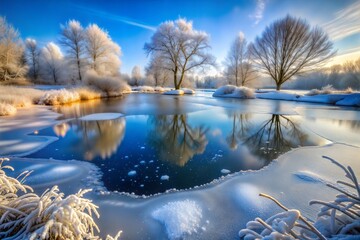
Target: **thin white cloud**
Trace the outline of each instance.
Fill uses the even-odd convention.
[[[336,64],[342,64],[347,61],[352,61],[356,60],[360,58],[360,47],[353,47],[355,48],[348,49],[340,52],[326,65],[329,66]]]
[[[126,24],[149,30],[154,31],[156,31],[156,27],[142,23],[133,19],[130,19],[117,15],[102,11],[77,5],[76,6],[77,8],[82,10],[90,14],[104,18],[105,18],[116,21]]]
[[[332,20],[322,25],[322,27],[326,30],[332,40],[339,40],[354,34],[360,33],[360,1],[356,1],[356,2],[350,5],[343,9],[342,9],[335,13],[335,18]]]
[[[256,2],[255,13],[253,15],[249,16],[255,20],[254,24],[256,25],[262,20],[264,11],[266,6],[265,0],[256,0]]]
[[[360,46],[356,47],[353,48],[349,49],[348,49],[344,51],[339,52],[338,56],[342,56],[354,53],[359,53],[360,51]]]

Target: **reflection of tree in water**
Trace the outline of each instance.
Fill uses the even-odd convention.
[[[103,107],[102,105],[104,100],[98,99],[93,99],[95,100],[90,100],[81,102],[77,102],[63,105],[57,105],[53,107],[53,110],[58,113],[62,115],[59,119],[64,119],[75,118],[91,114],[102,112],[104,112],[102,108]]]
[[[208,142],[206,138],[206,132],[209,130],[203,126],[193,127],[188,124],[186,115],[159,115],[161,116],[150,117],[149,120],[154,126],[154,127],[149,134],[150,138],[149,139],[150,144],[155,147],[156,151],[158,151],[158,156],[161,160],[170,162],[179,166],[183,166],[196,154],[201,154],[204,152]]]
[[[230,149],[235,150],[237,149],[238,145],[247,134],[251,126],[250,123],[249,119],[251,118],[251,114],[246,113],[236,113],[232,111],[231,111],[227,113],[229,114],[228,115],[232,120],[232,130],[228,136],[227,136],[226,140],[230,148]]]
[[[335,124],[338,125],[339,127],[343,127],[353,130],[359,130],[360,128],[360,121],[352,120],[333,119],[332,118],[331,122],[334,126]]]
[[[288,151],[294,148],[305,145],[308,138],[308,135],[301,131],[301,129],[297,123],[293,121],[288,117],[281,115],[277,115],[273,114],[271,118],[261,124],[259,129],[253,134],[249,136],[245,137],[244,145],[245,143],[252,152],[268,160],[276,159],[280,154]]]
[[[80,144],[84,151],[85,152],[84,157],[87,160],[91,160],[99,156],[103,159],[109,158],[115,153],[122,141],[124,137],[125,131],[125,118],[121,118],[112,120],[92,121],[84,121],[78,120],[76,124],[77,129],[76,130],[81,136],[81,140]]]
[[[53,127],[53,130],[56,135],[56,136],[61,137],[65,137],[65,136],[70,128],[69,124],[67,123],[60,123],[62,124],[58,124]]]

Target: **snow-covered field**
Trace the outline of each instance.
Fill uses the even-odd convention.
[[[304,127],[330,141],[328,145],[317,147],[304,147],[293,150],[283,155],[262,170],[240,172],[225,176],[207,185],[184,191],[175,191],[150,197],[137,197],[106,191],[99,180],[102,174],[91,162],[87,163],[76,161],[61,161],[41,159],[31,159],[19,157],[24,154],[40,148],[56,139],[42,136],[26,135],[55,124],[59,115],[51,111],[50,107],[36,106],[26,109],[19,109],[16,116],[0,118],[0,155],[14,156],[10,162],[16,169],[15,176],[27,168],[35,171],[28,177],[27,181],[39,194],[47,187],[58,184],[61,190],[67,194],[74,193],[80,188],[94,187],[95,191],[87,196],[99,205],[100,219],[96,220],[104,237],[107,234],[115,235],[119,229],[123,230],[122,239],[238,239],[238,231],[245,227],[246,223],[258,216],[264,219],[281,210],[270,201],[257,195],[262,192],[274,196],[288,207],[298,209],[307,217],[314,220],[319,207],[307,205],[310,200],[317,199],[328,201],[335,198],[336,191],[325,186],[326,183],[344,179],[343,172],[323,157],[324,155],[335,159],[345,165],[351,165],[359,175],[360,163],[358,156],[360,152],[360,138],[349,130],[341,133],[334,129],[329,129],[327,124],[333,119],[352,120],[353,124],[359,124],[360,118],[359,109],[345,108],[325,105],[291,102],[284,103],[280,101],[275,104],[267,100],[253,99],[243,101],[254,101],[250,105],[242,104],[241,100],[232,101],[212,98],[202,92],[200,96],[184,96],[181,103],[190,105],[180,111],[197,111],[211,107],[236,108],[243,112],[256,113],[272,113],[297,115],[315,118],[315,124]],[[157,110],[143,106],[139,107],[135,104],[133,108],[129,107],[125,114],[139,114]],[[88,115],[83,121],[104,118],[114,118],[122,116],[112,114],[100,115]],[[261,93],[265,97],[274,98],[274,94]],[[171,111],[165,107],[162,111]],[[165,182],[167,177],[163,175]]]

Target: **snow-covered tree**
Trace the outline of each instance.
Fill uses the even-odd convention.
[[[36,81],[39,75],[39,63],[40,51],[37,44],[36,40],[31,38],[27,38],[25,41],[26,52],[26,56],[27,62],[30,68],[29,69],[29,75],[32,79],[32,80]]]
[[[178,20],[165,22],[160,25],[152,37],[150,42],[145,44],[144,49],[148,55],[158,55],[163,59],[164,63],[163,68],[172,72],[174,87],[178,90],[181,86],[187,73],[198,68],[214,64],[214,58],[207,52],[210,48],[209,43],[209,36],[204,32],[195,30],[191,21],[187,21],[186,19],[179,18]]]
[[[149,78],[153,80],[153,81],[154,86],[159,86],[163,87],[168,84],[169,79],[170,81],[171,76],[171,72],[163,68],[164,62],[160,55],[154,55],[151,59],[148,66],[145,68],[147,78]]]
[[[63,80],[64,72],[64,58],[62,53],[60,49],[55,43],[51,42],[50,42],[42,49],[40,57],[40,62],[42,79],[48,82],[57,84]]]
[[[137,65],[133,67],[131,75],[131,85],[135,86],[139,86],[140,85],[140,81],[142,80],[141,68]]]
[[[61,35],[60,44],[66,48],[69,60],[69,62],[76,70],[77,79],[82,81],[82,76],[85,66],[86,68],[85,55],[85,32],[79,21],[74,20],[70,20],[65,25],[61,25]]]
[[[102,75],[112,75],[110,76],[118,75],[121,62],[119,58],[121,54],[121,50],[119,45],[112,41],[107,31],[103,30],[95,24],[91,24],[86,28],[85,35],[85,48],[90,64],[90,68],[97,72],[97,74]]]
[[[196,87],[199,88],[208,88],[213,89],[218,88],[226,84],[226,80],[224,76],[220,75],[215,75],[217,76],[206,76],[202,78],[204,79],[197,79],[196,82]]]
[[[21,41],[19,32],[10,24],[6,20],[6,18],[0,16],[0,81],[6,81],[16,79],[23,77],[26,72],[26,68],[24,58],[24,49]]]
[[[288,15],[284,18],[276,21],[266,28],[260,37],[256,38],[253,44],[250,45],[251,53],[258,68],[271,77],[275,81],[277,90],[280,90],[281,85],[293,77],[302,73],[316,69],[333,56],[334,52],[332,51],[333,45],[326,33],[318,27],[311,27],[305,20]]]
[[[226,69],[226,74],[229,80],[229,83],[238,86],[244,86],[248,84],[252,80],[256,77],[254,69],[251,62],[250,54],[248,50],[248,45],[243,33],[241,31],[233,42],[229,51],[227,57],[225,61]]]

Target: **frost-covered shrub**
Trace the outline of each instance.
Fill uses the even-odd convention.
[[[4,86],[0,85],[0,102],[8,104],[15,108],[27,107],[31,105],[42,96],[43,92],[40,90],[30,88],[26,87]]]
[[[333,87],[333,86],[329,84],[321,88],[321,90],[317,89],[313,89],[311,90],[307,93],[305,95],[309,96],[322,95],[338,93],[350,93],[352,92],[351,88],[344,91],[336,91]]]
[[[301,215],[300,211],[293,209],[288,209],[284,206],[278,201],[274,198],[268,195],[264,194],[259,195],[272,200],[280,207],[286,211],[274,215],[269,218],[265,221],[260,218],[256,218],[255,221],[249,221],[246,225],[246,229],[239,230],[239,238],[248,240],[263,239],[273,240],[280,239],[313,239],[308,237],[308,235],[313,236],[318,239],[325,240],[325,237],[308,221]],[[306,232],[303,231],[305,228]]]
[[[217,97],[234,98],[239,98],[244,99],[251,98],[255,98],[254,91],[253,89],[245,87],[237,87],[233,85],[226,85],[219,88],[214,92],[213,97]]]
[[[360,187],[357,178],[353,170],[349,165],[347,168],[336,161],[328,157],[324,157],[344,170],[346,178],[350,180],[350,182],[341,181],[337,181],[337,184],[327,184],[327,186],[336,190],[341,194],[337,195],[335,201],[327,202],[316,200],[312,200],[309,205],[318,204],[323,206],[318,214],[318,218],[314,225],[327,237],[338,236],[344,237],[347,235],[360,235]]]
[[[12,166],[3,166],[3,163],[10,160],[6,158],[0,158],[0,239],[16,240],[17,239],[72,239],[76,240],[89,239],[99,239],[95,232],[101,232],[94,221],[92,215],[99,217],[98,208],[92,201],[82,196],[90,190],[81,190],[77,193],[66,197],[59,190],[57,186],[53,186],[51,190],[47,190],[40,196],[34,193],[27,193],[28,190],[32,192],[31,187],[23,184],[23,180],[28,176],[29,172],[24,172],[17,178],[8,177],[4,170],[13,170]],[[106,240],[115,240],[120,237],[121,231],[115,237],[107,236]],[[25,193],[20,196],[19,191]]]
[[[2,204],[5,198],[10,197],[10,198],[14,196],[13,194],[16,194],[19,190],[25,193],[28,190],[32,191],[32,188],[28,186],[23,184],[21,180],[17,180],[23,176],[22,180],[28,173],[29,172],[25,172],[18,177],[17,179],[7,176],[4,170],[7,169],[11,171],[15,170],[10,166],[4,166],[3,163],[9,161],[9,158],[0,158],[0,203]],[[0,211],[2,210],[0,207]]]
[[[253,239],[261,239],[265,237],[269,239],[294,239],[295,232],[292,233],[293,229],[295,225],[299,219],[300,213],[298,210],[287,210],[289,211],[279,213],[275,215],[264,221],[260,218],[256,218],[255,221],[251,221],[246,224],[247,228],[240,231],[238,236],[241,238],[243,237],[248,240]]]
[[[138,87],[133,87],[132,89],[133,91],[142,92],[155,92],[155,91],[154,87],[148,86],[136,86]]]
[[[80,87],[78,87],[71,90],[74,91],[79,94],[80,100],[89,100],[98,99],[104,97],[104,93],[103,93],[99,90],[95,88],[84,86]]]
[[[16,114],[17,110],[15,107],[9,104],[0,102],[0,116],[3,116],[12,115]]]
[[[102,91],[109,97],[113,97],[122,95],[124,93],[131,92],[131,88],[128,84],[117,77],[104,76],[100,76],[93,72],[89,72],[86,76],[86,80],[85,78],[87,84],[96,88]]]
[[[53,105],[58,105],[70,103],[79,101],[80,100],[80,96],[77,92],[64,89],[60,89],[58,90],[52,90],[48,91],[39,99],[38,104]]]
[[[166,88],[159,86],[157,86],[153,89],[157,92],[158,92],[162,93],[166,91],[168,89],[164,89]]]
[[[63,239],[89,239],[94,236],[94,230],[100,231],[92,218],[93,213],[98,217],[97,207],[89,200],[82,197],[89,190],[81,190],[76,194],[64,198],[64,194],[59,192],[56,185],[51,190],[47,190],[40,196],[33,193],[28,193],[14,199],[7,204],[8,210],[2,215],[4,220],[0,222],[0,236],[7,237],[10,239],[56,239],[60,237]]]
[[[31,98],[26,96],[20,95],[15,95],[17,96],[10,94],[3,94],[1,97],[1,101],[10,105],[11,105],[16,108],[27,107],[31,105],[32,105],[33,102]]]
[[[246,226],[247,228],[240,231],[239,236],[245,239],[325,239],[329,238],[334,239],[356,239],[360,234],[360,184],[353,169],[349,166],[347,168],[333,159],[328,157],[324,157],[344,170],[346,178],[351,182],[337,181],[337,184],[326,184],[327,186],[336,190],[340,193],[334,201],[328,202],[317,200],[313,200],[308,204],[319,204],[323,206],[318,214],[314,225],[301,216],[301,213],[297,210],[290,210],[285,207],[274,198],[265,194],[259,195],[272,200],[286,211],[275,215],[264,221],[258,217],[253,221],[248,222]]]

